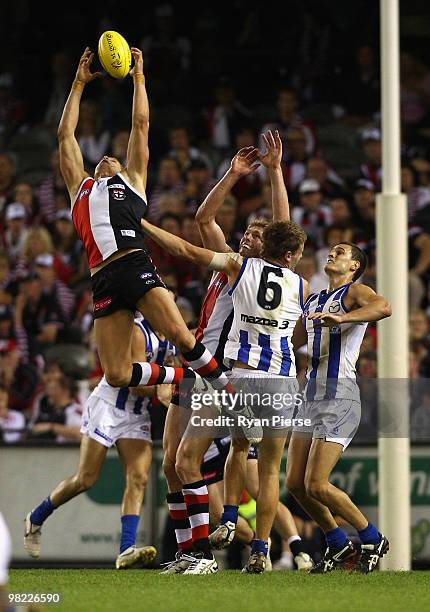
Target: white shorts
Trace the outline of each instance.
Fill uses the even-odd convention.
[[[359,426],[361,415],[361,403],[355,400],[339,399],[331,400],[320,400],[304,402],[299,409],[295,419],[307,419],[311,421],[310,425],[295,426],[293,432],[309,433],[314,438],[324,439],[330,442],[335,442],[342,445],[344,451],[352,440]]]
[[[299,386],[296,378],[281,376],[259,370],[234,367],[229,376],[229,381],[237,393],[242,392],[244,399],[244,404],[252,410],[255,418],[265,419],[263,427],[270,429],[285,429],[290,427],[296,406],[296,400],[299,390]],[[254,403],[253,397],[259,398],[260,405],[257,398]],[[248,396],[252,401],[247,400]]]
[[[128,411],[119,409],[97,396],[90,396],[85,404],[82,418],[81,433],[95,440],[101,444],[109,448],[113,446],[117,440],[122,438],[143,440],[152,444],[151,433],[151,423],[149,414],[147,410],[143,410],[141,416]]]

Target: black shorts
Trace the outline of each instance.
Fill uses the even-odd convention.
[[[220,454],[209,460],[201,464],[201,473],[204,481],[207,486],[223,480],[224,478],[224,468],[229,451],[230,445],[229,443],[220,449]],[[258,454],[255,446],[250,446],[247,458],[248,460],[253,459],[258,459]]]
[[[101,317],[110,315],[119,310],[127,309],[134,313],[137,309],[137,303],[147,292],[156,287],[166,288],[148,254],[144,251],[134,251],[114,261],[103,268],[91,277],[91,281],[93,296],[93,315],[95,319]]]

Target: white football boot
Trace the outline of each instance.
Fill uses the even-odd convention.
[[[41,525],[36,525],[31,523],[31,512],[29,512],[25,520],[24,546],[30,556],[37,559],[40,555],[41,541]]]
[[[129,547],[117,556],[116,563],[115,562],[116,569],[127,569],[132,567],[138,563],[144,567],[154,562],[157,552],[154,546],[147,546],[140,548],[138,548],[134,545]]]
[[[184,574],[192,574],[197,575],[210,574],[218,572],[218,565],[216,560],[213,556],[209,559],[205,558],[202,553],[195,553],[191,556],[195,557],[188,567],[184,572]]]

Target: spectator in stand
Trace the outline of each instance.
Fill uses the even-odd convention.
[[[16,284],[14,280],[14,275],[11,273],[9,259],[6,253],[0,252],[0,305],[10,305],[12,302],[16,287]]]
[[[0,376],[1,384],[9,389],[14,379],[15,372],[18,366],[20,359],[20,351],[14,330],[12,310],[9,306],[1,305],[0,308]]]
[[[27,225],[37,225],[40,219],[40,208],[37,196],[31,184],[20,181],[15,184],[13,190],[13,195],[14,201],[23,205],[26,212]]]
[[[332,198],[341,195],[343,190],[344,182],[341,178],[333,169],[329,167],[326,161],[320,157],[310,157],[306,163],[306,178],[315,179],[320,185],[322,194],[326,198]]]
[[[70,286],[75,286],[82,281],[86,281],[89,277],[87,259],[83,250],[81,241],[77,237],[72,221],[71,213],[69,208],[58,210],[55,216],[54,235],[53,233],[54,251],[55,257],[60,261],[63,267],[62,271],[61,280],[66,284]]]
[[[54,257],[50,252],[36,256],[34,268],[41,282],[43,293],[45,296],[49,296],[52,300],[57,302],[60,306],[65,322],[68,323],[71,321],[75,306],[75,295],[63,282],[57,279],[54,267]]]
[[[9,393],[6,387],[0,384],[0,439],[5,443],[15,443],[20,441],[24,433],[26,424],[24,415],[20,412],[9,408]]]
[[[264,177],[266,176],[265,167],[261,165],[257,172],[250,173],[239,178],[233,187],[231,193],[238,201],[242,217],[259,209],[264,203],[262,193]],[[238,130],[235,139],[235,151],[247,147],[255,146],[255,135],[251,128],[244,127]],[[231,154],[219,165],[217,172],[217,179],[220,180],[230,167],[231,161]]]
[[[40,405],[35,418],[31,425],[31,432],[29,437],[33,438],[53,440],[57,443],[74,442],[80,442],[80,430],[82,413],[81,408],[74,399],[76,395],[76,389],[74,383],[64,376],[47,383],[45,389],[48,402],[41,410]]]
[[[14,86],[13,77],[11,73],[4,72],[0,74],[0,138],[3,146],[7,146],[10,139],[16,132],[18,128],[22,125],[25,119],[26,113],[25,105],[21,99],[19,99],[14,90]]]
[[[331,222],[330,209],[323,202],[320,186],[318,182],[312,179],[305,179],[300,184],[299,189],[300,205],[292,209],[292,220],[304,229],[308,237],[309,244],[312,244],[316,248],[322,246],[324,230]]]
[[[329,204],[330,209],[331,213],[331,220],[333,224],[347,226],[353,223],[352,214],[348,198],[345,196],[340,195],[334,197],[330,199]]]
[[[57,209],[56,202],[56,194],[64,192],[68,195],[66,187],[60,170],[59,161],[59,152],[56,148],[51,155],[51,172],[42,182],[37,192],[39,203],[41,217],[46,224],[51,224],[54,222]]]
[[[277,116],[273,122],[264,125],[261,132],[266,134],[268,130],[274,131],[278,129],[285,146],[283,147],[284,155],[288,152],[288,141],[287,134],[290,129],[294,128],[299,130],[304,135],[305,141],[305,151],[307,156],[314,156],[317,150],[316,135],[314,126],[309,122],[305,121],[298,112],[299,102],[297,93],[292,87],[283,87],[278,91],[276,104],[277,112]],[[261,140],[259,149],[264,150],[264,145]]]
[[[353,126],[362,126],[374,119],[380,108],[380,70],[375,55],[374,49],[369,45],[365,44],[358,47],[355,52],[354,66],[348,63],[345,71],[345,75],[339,80],[339,88],[336,101],[342,106],[341,111],[342,121]]]
[[[28,348],[28,356],[32,359],[41,354],[45,348],[56,343],[65,325],[64,315],[58,302],[53,295],[44,294],[41,280],[37,274],[31,273],[20,283],[20,290],[15,302],[15,329],[18,336],[24,336],[25,340],[21,340],[21,345],[26,341]]]
[[[238,235],[237,228],[239,223],[238,208],[238,204],[234,197],[229,194],[225,198],[216,215],[216,222],[220,227],[225,237],[225,241],[234,251],[238,250],[241,235]],[[269,201],[271,206],[271,198]]]
[[[177,195],[170,193],[165,194],[161,195],[157,202],[160,215],[160,220],[165,214],[169,213],[174,214],[181,217],[187,212],[185,207],[184,200],[182,195]]]
[[[11,203],[6,207],[5,218],[6,228],[3,234],[2,239],[3,247],[8,255],[10,265],[13,269],[22,255],[27,236],[28,231],[26,227],[26,211],[23,205],[19,203]]]
[[[382,158],[381,135],[379,128],[368,128],[363,131],[361,136],[364,154],[365,154],[366,160],[360,167],[360,175],[371,182],[380,190],[382,178]]]
[[[377,357],[375,352],[361,353],[358,363],[358,372],[359,378],[372,378],[372,379],[377,377]]]
[[[31,271],[37,256],[46,253],[53,253],[54,248],[52,238],[49,232],[45,227],[40,226],[36,226],[29,229],[27,235],[22,252],[22,256],[18,262],[16,269],[16,274],[21,277],[24,277],[27,273]]]
[[[412,164],[408,164],[406,165],[402,165],[401,174],[401,190],[407,196],[408,212],[408,218],[410,222],[413,219],[416,213],[430,203],[430,188],[427,186],[420,186],[419,181],[419,174]]]
[[[308,159],[308,155],[306,149],[307,143],[304,131],[300,128],[290,128],[286,133],[285,139],[287,150],[283,152],[284,159],[282,166],[283,173],[285,182],[289,190],[294,190],[305,177],[306,173],[306,166]]]
[[[203,159],[193,159],[186,168],[186,174],[184,194],[184,202],[186,213],[195,213],[205,198],[215,185],[216,181],[211,178],[211,173],[210,168]]]
[[[430,106],[430,71],[420,58],[407,51],[402,51],[400,60],[401,102],[401,119],[406,128],[406,136],[410,143],[417,140],[418,130],[423,128],[428,130],[430,126],[430,118],[429,114]]]
[[[168,156],[178,161],[181,171],[184,172],[190,167],[191,163],[197,161],[204,162],[211,174],[213,169],[212,164],[208,156],[197,148],[191,145],[190,140],[190,136],[188,130],[185,126],[178,126],[170,129],[169,134],[169,139],[170,149]]]
[[[375,188],[374,184],[366,179],[359,179],[355,184],[353,192],[354,205],[356,209],[357,213],[356,225],[358,229],[357,238],[358,240],[367,242],[373,239],[375,235]]]
[[[247,108],[237,99],[235,90],[231,82],[226,78],[221,78],[218,82],[215,88],[215,104],[208,109],[206,115],[207,129],[211,145],[222,154],[229,154],[234,145],[238,132],[250,123],[252,118],[252,112]],[[242,145],[236,148],[239,149],[246,145]]]
[[[319,293],[328,287],[328,278],[324,272],[318,272],[317,265],[317,260],[314,252],[310,249],[306,249],[303,254],[301,259],[295,269],[296,273],[308,281],[310,293]]]
[[[408,235],[409,263],[409,285],[410,308],[412,309],[420,307],[425,294],[425,287],[430,283],[430,235],[421,228],[417,226],[409,226]]]
[[[84,99],[80,106],[79,119],[76,131],[76,137],[84,159],[84,163],[93,169],[104,155],[108,152],[111,137],[108,131],[104,129],[103,122],[99,107],[96,101],[89,99]]]
[[[162,215],[159,220],[159,227],[170,233],[171,233],[177,236],[180,236],[182,232],[181,221],[181,217],[175,213],[171,213],[167,212]]]
[[[2,213],[7,202],[12,200],[15,175],[15,161],[11,153],[3,152],[0,155],[0,213]]]
[[[159,208],[159,201],[162,196],[167,194],[182,195],[184,190],[184,184],[181,178],[181,169],[178,160],[172,157],[166,157],[161,160],[158,169],[158,179],[156,184],[150,193],[149,197],[148,216],[150,221],[157,224],[162,213]]]

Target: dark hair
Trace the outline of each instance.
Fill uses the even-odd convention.
[[[351,259],[359,262],[360,266],[359,267],[354,274],[352,281],[356,281],[365,271],[368,264],[368,260],[367,255],[355,244],[347,241],[343,242],[343,241],[339,244],[345,244],[351,246]]]
[[[276,221],[268,224],[263,231],[263,245],[262,258],[280,259],[289,251],[294,254],[306,241],[307,236],[303,229],[292,221]]]
[[[175,220],[181,227],[181,217],[175,213],[167,212],[160,216],[160,217],[158,221],[158,226],[161,227],[162,225],[164,220],[169,219],[171,219]]]

